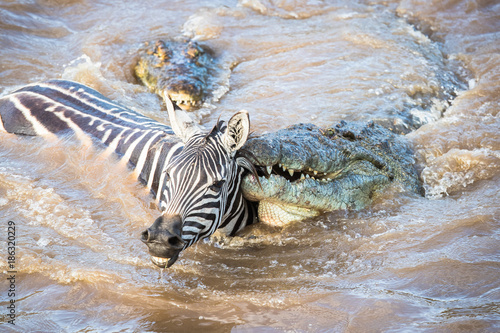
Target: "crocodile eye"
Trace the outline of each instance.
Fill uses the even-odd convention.
[[[170,58],[171,58],[171,50],[161,41],[157,41],[155,45],[154,54],[160,59],[164,61]]]
[[[225,181],[223,178],[222,180],[216,181],[211,185],[209,186],[210,190],[216,192],[220,191],[225,182]]]
[[[198,54],[197,55],[197,50],[194,48],[190,48],[187,50],[187,54],[192,58],[195,58]]]

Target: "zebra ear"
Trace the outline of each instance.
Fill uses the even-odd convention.
[[[223,141],[227,149],[231,152],[239,150],[246,142],[249,134],[250,128],[250,124],[249,115],[246,110],[242,110],[232,116],[228,123],[227,128],[222,138]]]
[[[173,103],[166,93],[162,96],[166,104],[171,125],[174,132],[183,142],[187,142],[192,136],[201,132],[202,132],[202,128],[189,116],[187,112],[183,110]]]

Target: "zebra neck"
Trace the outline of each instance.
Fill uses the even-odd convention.
[[[234,189],[229,189],[230,197],[228,197],[228,205],[226,208],[226,213],[220,226],[219,227],[223,233],[233,236],[243,229],[247,226],[257,222],[257,203],[251,202],[245,199],[241,190],[241,183],[245,170],[238,166],[238,174],[233,184]]]
[[[149,148],[146,148],[140,153],[146,156],[133,156],[128,163],[134,167],[134,173],[138,174],[138,179],[154,194],[157,202],[161,203],[163,194],[163,190],[166,185],[166,174],[165,169],[172,157],[181,152],[184,145],[177,138],[165,137],[153,145]]]

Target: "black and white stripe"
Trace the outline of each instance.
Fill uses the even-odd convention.
[[[235,161],[231,161],[231,157],[221,143],[222,131],[217,131],[213,134],[197,134],[187,142],[183,152],[172,158],[166,168],[167,179],[162,195],[162,209],[167,214],[173,215],[182,213],[183,226],[182,235],[183,240],[187,242],[186,247],[214,233],[216,229],[223,227],[227,233],[233,235],[254,219],[254,213],[240,191],[240,184],[244,170]]]
[[[140,180],[155,193],[163,214],[176,214],[182,217],[182,239],[186,242],[185,249],[200,239],[211,235],[219,228],[223,228],[226,233],[233,235],[247,225],[253,223],[256,218],[254,206],[243,198],[240,188],[244,168],[238,164],[235,151],[228,148],[226,129],[222,122],[208,134],[197,133],[184,142],[169,127],[113,102],[96,91],[78,83],[61,80],[51,80],[22,88],[0,99],[0,130],[21,135],[40,135],[52,138],[62,135],[73,135],[85,145],[95,144],[103,145],[105,154],[117,153],[120,158],[120,163],[129,165]]]
[[[26,135],[39,135],[51,138],[61,135],[73,135],[81,141],[83,145],[89,145],[93,143],[101,143],[106,147],[104,154],[118,153],[121,164],[129,165],[140,180],[157,194],[161,175],[167,156],[181,149],[183,145],[169,127],[122,106],[110,100],[91,88],[74,82],[59,80],[53,80],[27,86],[7,96],[0,99],[0,114],[4,130],[11,133]]]

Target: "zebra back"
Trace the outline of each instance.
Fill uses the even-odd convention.
[[[120,164],[128,165],[140,180],[159,197],[162,172],[166,162],[176,153],[182,149],[183,144],[175,135],[171,128],[112,101],[93,89],[78,83],[64,80],[51,80],[45,82],[29,85],[22,88],[0,99],[0,113],[1,123],[4,131],[22,135],[41,135],[49,138],[62,135],[73,135],[85,145],[98,143],[105,146],[104,154],[117,153],[120,158]]]

